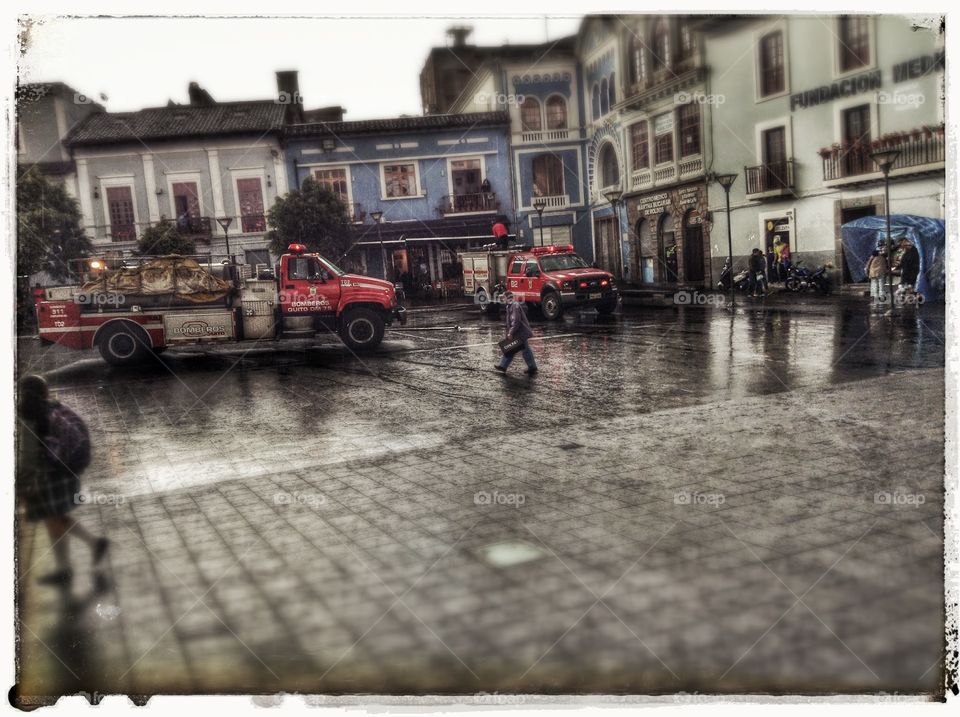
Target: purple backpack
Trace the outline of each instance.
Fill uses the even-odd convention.
[[[53,470],[68,470],[78,476],[89,465],[91,457],[90,439],[88,430],[83,420],[76,413],[66,406],[57,402],[51,402],[48,418],[49,426],[47,435],[44,439]]]

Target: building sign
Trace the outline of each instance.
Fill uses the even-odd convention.
[[[881,88],[881,70],[874,70],[835,82],[830,85],[825,85],[815,89],[805,91],[791,95],[791,111],[801,108],[806,108],[832,101],[841,97],[846,97]]]
[[[660,135],[672,132],[674,125],[673,114],[668,112],[668,113],[657,116],[654,121],[654,135]]]
[[[919,57],[897,64],[893,66],[893,79],[895,83],[911,80],[918,79],[926,75],[933,70],[943,71],[945,67],[945,51],[941,50],[936,53]]]
[[[697,209],[699,204],[703,197],[702,189],[698,186],[686,187],[670,192],[662,192],[639,198],[636,204],[636,211],[642,215],[658,214],[673,208],[692,208]],[[699,224],[701,221],[699,209],[695,216],[691,216],[690,224]]]

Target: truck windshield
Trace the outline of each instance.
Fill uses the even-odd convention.
[[[333,273],[338,276],[343,276],[346,272],[334,264],[329,260],[323,257],[322,263],[326,265],[329,269]]]
[[[562,271],[577,268],[589,268],[587,263],[579,256],[575,254],[560,254],[556,255],[545,255],[540,257],[540,263],[541,267],[544,272]]]

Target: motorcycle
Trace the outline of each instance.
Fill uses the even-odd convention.
[[[823,266],[815,270],[811,270],[807,267],[802,266],[802,260],[797,262],[789,269],[784,288],[795,293],[806,291],[817,291],[824,294],[830,294],[832,290],[832,281],[827,272],[827,266]]]
[[[742,270],[733,275],[734,287],[737,291],[746,291],[749,285],[749,274],[748,270]],[[730,267],[728,260],[724,265],[716,288],[721,291],[727,291],[730,287]]]

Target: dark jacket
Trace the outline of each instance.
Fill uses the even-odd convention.
[[[764,271],[765,267],[765,257],[761,254],[751,254],[749,261],[749,266],[751,271],[755,273]]]
[[[901,281],[905,284],[915,285],[920,269],[920,259],[918,250],[912,246],[905,250],[900,261],[901,277]]]
[[[505,322],[506,320],[506,325],[507,337],[513,339],[519,338],[525,340],[530,338],[533,334],[527,317],[525,305],[521,302],[512,302],[507,305]]]

